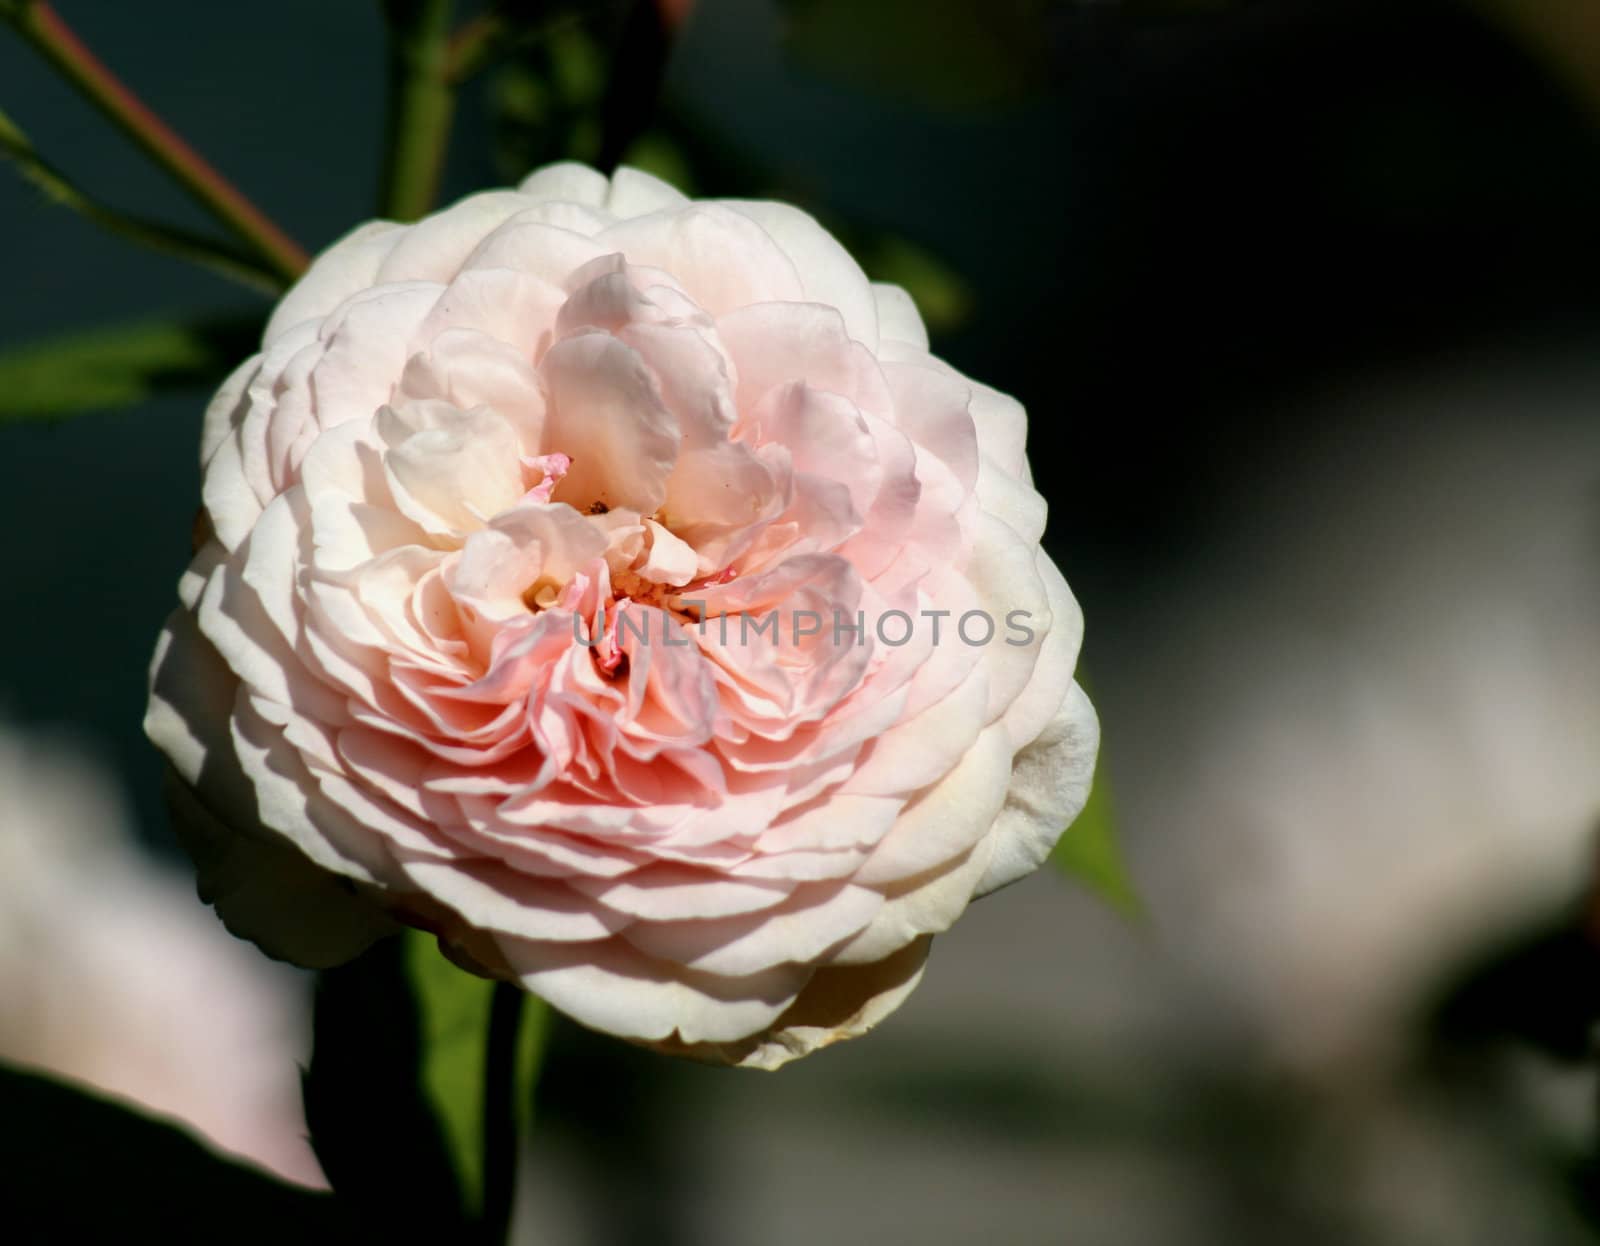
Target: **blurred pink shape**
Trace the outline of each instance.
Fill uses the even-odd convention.
[[[61,742],[26,738],[14,728],[0,726],[0,998],[0,1060],[25,1065],[131,1100],[156,1113],[178,1118],[214,1145],[300,1184],[326,1186],[308,1142],[300,1103],[297,1064],[307,1059],[309,1031],[304,978],[233,938],[198,900],[188,874],[156,863],[132,842],[122,799],[106,772]]]

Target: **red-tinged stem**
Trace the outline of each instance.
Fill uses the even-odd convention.
[[[468,79],[489,59],[493,44],[507,34],[508,28],[504,19],[495,13],[487,12],[478,15],[465,23],[452,35],[447,46],[445,80],[458,87]]]
[[[17,28],[68,80],[196,199],[247,244],[287,282],[297,277],[310,263],[306,253],[146,105],[91,52],[47,2],[24,0],[12,17]]]
[[[695,8],[696,0],[656,0],[656,5],[664,27],[671,32],[677,32],[685,25]]]

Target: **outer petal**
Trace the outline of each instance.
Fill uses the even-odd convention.
[[[521,938],[565,942],[582,942],[602,939],[629,924],[629,918],[596,905],[564,885],[538,878],[492,862],[456,861],[416,861],[403,866],[407,875],[424,892],[455,910],[464,921],[476,927]]]
[[[204,801],[226,820],[248,822],[253,818],[254,796],[229,745],[229,721],[239,682],[200,632],[190,610],[182,607],[169,616],[158,641],[150,672],[150,698],[144,722],[145,733],[165,754],[183,782],[202,791]]]
[[[881,342],[901,342],[925,352],[928,348],[929,342],[926,327],[910,294],[900,286],[888,283],[872,283],[871,288],[875,304]]]
[[[520,183],[518,190],[521,195],[535,202],[550,201],[572,202],[594,207],[603,206],[609,190],[608,179],[599,171],[577,162],[567,161],[545,166],[533,172]]]
[[[524,196],[508,191],[491,191],[470,196],[442,211],[434,213],[406,229],[380,265],[373,284],[412,281],[449,282],[484,236],[527,205]]]
[[[875,351],[878,347],[880,329],[874,292],[859,264],[810,214],[790,205],[773,201],[725,200],[718,201],[756,221],[789,256],[801,278],[804,300],[834,306],[843,317],[849,335]]]
[[[350,296],[372,285],[385,258],[406,233],[404,226],[388,221],[373,221],[357,227],[319,255],[307,271],[282,299],[270,318],[263,334],[263,346],[269,345],[294,325],[323,316]]]
[[[1017,755],[1005,803],[989,834],[991,849],[989,863],[975,890],[975,895],[984,895],[1028,875],[1040,866],[1088,799],[1099,741],[1099,725],[1095,711],[1080,687],[1073,683],[1056,717]]]
[[[174,827],[197,867],[199,891],[233,933],[256,943],[271,955],[312,969],[341,964],[396,928],[379,905],[255,822],[253,792],[231,747],[228,724],[237,682],[196,627],[189,611],[180,609],[167,620],[151,670],[151,699],[145,722],[146,733],[173,761],[166,792]]]
[[[502,939],[497,943],[510,973],[557,1008],[589,1027],[636,1041],[695,1044],[733,1042],[771,1026],[795,1000],[812,974],[811,970],[788,965],[744,978],[686,972],[681,966],[654,959],[615,939],[599,943],[571,944]]]
[[[612,175],[610,189],[604,205],[617,219],[622,220],[685,204],[689,201],[680,191],[650,174],[628,166],[622,166]]]
[[[885,332],[879,355],[885,362],[910,363],[939,370],[966,385],[971,397],[971,409],[980,452],[1017,479],[1031,484],[1032,478],[1025,451],[1028,420],[1022,404],[1014,398],[968,377],[935,356],[929,354],[925,331],[911,337],[918,327],[907,324],[905,304],[896,312],[896,302],[885,304],[880,295],[880,315],[890,316],[899,333]],[[898,287],[874,287],[875,290],[894,290]],[[909,308],[909,315],[915,315],[915,308]]]
[[[196,864],[200,899],[213,907],[232,934],[256,943],[269,956],[309,969],[331,968],[353,959],[373,943],[401,929],[378,904],[338,876],[326,872],[276,836],[250,833],[235,820],[220,821],[192,790],[173,774],[166,787],[168,808],[181,843]]]
[[[939,869],[960,858],[987,833],[1000,809],[1009,756],[1004,730],[996,725],[985,730],[953,770],[912,802],[855,876],[860,883],[875,885],[892,884]]]
[[[1006,710],[1003,721],[1015,749],[1022,749],[1038,735],[1059,709],[1075,669],[1084,631],[1083,616],[1063,577],[1044,550],[1036,554],[1036,565],[1047,594],[1049,609],[1049,630],[1044,636],[1028,683]],[[1040,626],[1037,618],[1031,626]]]
[[[697,918],[679,922],[637,924],[629,928],[623,937],[643,951],[692,969],[728,976],[749,976],[786,964],[810,964],[867,926],[883,904],[882,894],[867,888],[845,884],[811,884],[800,887],[781,905],[755,914],[715,919]]]
[[[247,389],[262,361],[262,355],[257,354],[244,362],[226,379],[208,405],[204,419],[201,439],[200,460],[203,465],[209,461],[223,440],[234,433],[243,419]]]
[[[903,881],[891,889],[880,912],[869,927],[832,955],[831,963],[839,965],[871,964],[897,952],[922,936],[940,933],[950,928],[965,911],[987,867],[991,850],[987,837],[962,856],[920,876]]]
[[[920,982],[932,940],[924,936],[884,959],[861,965],[830,965],[817,970],[794,1003],[766,1030],[737,1042],[689,1044],[680,1042],[658,1044],[661,1050],[711,1062],[771,1071],[829,1045],[865,1034],[900,1006]]]

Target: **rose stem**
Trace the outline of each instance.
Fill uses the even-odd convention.
[[[483,1134],[483,1196],[480,1222],[483,1246],[502,1246],[508,1239],[514,1199],[520,1126],[526,1105],[517,1103],[519,1093],[531,1093],[531,1087],[523,1086],[518,1076],[519,1029],[524,1020],[524,992],[516,985],[497,981],[492,995],[484,1077]]]
[[[446,77],[451,86],[459,86],[467,80],[491,57],[494,43],[506,34],[506,23],[504,18],[492,12],[484,12],[464,23],[449,40],[446,61]]]
[[[411,222],[425,214],[434,202],[449,136],[455,99],[451,81],[450,30],[452,0],[384,0],[390,28],[389,98],[379,212],[392,219]]]
[[[263,267],[255,254],[233,249],[233,245],[120,212],[84,191],[41,156],[6,113],[0,109],[0,153],[13,160],[21,176],[40,190],[49,200],[79,213],[91,222],[137,244],[192,262],[266,293],[281,292],[282,284],[276,274]]]
[[[93,54],[44,0],[23,0],[8,13],[17,29],[87,98],[216,217],[253,248],[285,282],[294,280],[310,263],[305,252],[150,109]]]

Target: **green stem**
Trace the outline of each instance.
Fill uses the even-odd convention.
[[[63,75],[191,195],[253,249],[278,275],[292,282],[309,264],[308,255],[134,94],[84,44],[44,0],[23,0],[2,10],[20,32]]]
[[[277,274],[262,267],[253,254],[233,250],[228,244],[121,212],[80,189],[67,176],[37,153],[23,132],[0,109],[0,153],[14,161],[22,177],[42,191],[50,200],[74,211],[107,230],[133,242],[207,268],[222,275],[269,294],[281,294],[285,282]]]
[[[524,1020],[524,992],[516,985],[497,981],[492,997],[484,1076],[483,1147],[484,1165],[481,1225],[483,1246],[501,1246],[508,1241],[514,1201],[520,1128],[524,1113],[519,1098],[530,1091],[519,1074],[519,1030]]]
[[[450,27],[452,0],[386,0],[385,7],[390,26],[389,99],[379,213],[394,220],[412,221],[424,215],[434,202],[450,132],[454,102],[451,78]]]
[[[508,56],[543,42],[559,32],[584,26],[584,12],[576,7],[542,20],[523,18],[514,22],[492,11],[474,17],[458,28],[449,41],[447,56],[447,76],[452,87],[458,89],[482,70]]]

